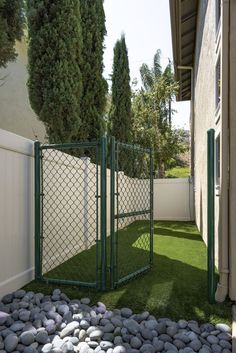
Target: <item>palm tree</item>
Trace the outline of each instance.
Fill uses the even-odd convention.
[[[174,83],[174,73],[173,75],[172,65],[170,60],[164,71],[162,71],[161,62],[160,64],[161,56],[161,51],[159,48],[154,55],[153,63],[153,67],[150,68],[147,64],[143,63],[141,67],[140,68],[140,73],[143,86],[144,90],[147,91],[151,91],[156,83],[161,79],[165,80],[167,86],[168,86]],[[172,111],[171,107],[171,103],[174,97],[171,93],[168,101],[166,105],[165,103],[162,108],[163,121],[167,119],[170,126],[171,126]]]

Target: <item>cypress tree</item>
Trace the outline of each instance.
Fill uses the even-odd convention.
[[[77,139],[87,140],[97,138],[103,135],[105,127],[104,118],[103,116],[105,111],[107,87],[107,81],[102,77],[103,69],[104,36],[106,35],[105,19],[105,15],[103,7],[103,0],[80,0],[81,7],[82,32],[84,45],[82,52],[82,62],[81,69],[83,80],[83,92],[81,102],[81,127],[78,132]]]
[[[14,61],[17,55],[14,48],[16,40],[20,40],[23,35],[24,19],[24,13],[23,4],[24,6],[23,0],[0,0],[0,67],[5,67],[9,61]]]
[[[123,34],[120,40],[117,41],[114,48],[113,70],[112,77],[112,101],[110,113],[110,134],[116,137],[119,141],[129,142],[131,138],[131,127],[132,123],[131,118],[131,97],[130,78],[128,57],[128,53],[125,40],[125,36]]]
[[[57,143],[70,142],[76,135],[80,125],[80,103],[82,91],[82,80],[80,68],[81,61],[82,41],[80,9],[80,4],[79,0],[28,0],[29,50],[28,48],[29,64],[29,79],[28,83],[30,103],[33,109],[38,116],[45,124],[50,142]]]

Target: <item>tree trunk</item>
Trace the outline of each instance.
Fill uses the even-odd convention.
[[[161,162],[159,162],[158,165],[158,178],[163,179],[161,178],[165,178],[165,168],[163,163]]]

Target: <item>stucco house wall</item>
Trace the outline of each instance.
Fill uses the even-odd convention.
[[[16,43],[16,50],[18,54],[16,61],[8,64],[7,68],[0,69],[0,129],[3,129],[33,140],[37,139],[44,143],[45,139],[46,133],[43,123],[38,120],[30,105],[28,97],[27,86],[27,50],[26,39]]]
[[[211,128],[215,128],[215,68],[216,57],[215,42],[215,0],[201,1],[199,3],[196,38],[195,59],[194,72],[193,76],[194,80],[194,164],[195,214],[196,222],[205,242],[207,243],[207,130]],[[216,264],[218,264],[218,235],[216,232]],[[218,204],[216,198],[216,226],[218,222]]]

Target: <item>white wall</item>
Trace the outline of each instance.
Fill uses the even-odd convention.
[[[0,227],[0,297],[6,293],[16,289],[28,282],[33,278],[34,254],[34,246],[33,242],[34,236],[34,215],[33,182],[34,178],[33,173],[33,142],[21,137],[0,129]]]
[[[194,220],[193,197],[193,186],[190,178],[182,178],[176,179],[154,179],[154,220],[167,220],[186,221],[190,221]]]
[[[0,297],[24,285],[33,279],[34,273],[34,160],[33,141],[0,129],[0,264]],[[53,263],[45,263],[43,267],[44,273],[60,264],[61,258],[66,259],[85,249],[95,245],[96,219],[96,168],[94,164],[88,162],[59,151],[51,151],[48,155],[44,154],[44,193],[45,197],[44,212],[44,229],[51,248],[53,244],[54,256]],[[154,220],[193,220],[193,213],[192,184],[186,179],[154,180]],[[149,180],[132,179],[120,172],[119,177],[120,192],[119,207],[119,212],[130,212],[149,208],[149,194],[144,191],[149,189]],[[110,173],[108,169],[107,174],[107,232],[109,236],[110,222]],[[119,222],[119,228],[123,227],[137,219],[145,219],[145,216],[125,218],[125,222]],[[71,194],[73,198],[74,212],[72,226],[69,217],[71,210],[71,206],[67,204]],[[88,193],[88,202],[86,216],[84,212],[84,193],[87,189]],[[67,195],[63,200],[63,208],[59,197],[61,193],[59,186],[63,186],[63,195]],[[49,258],[52,254],[45,249],[45,259]],[[68,250],[68,254],[62,253],[61,246],[63,242],[63,248]],[[88,241],[87,246],[84,238],[86,234]],[[88,181],[85,177],[87,167]],[[77,237],[75,243],[70,241]]]
[[[27,39],[23,38],[21,42],[16,42],[16,51],[18,55],[16,61],[8,63],[7,68],[0,68],[0,91],[0,128],[22,136],[29,139],[37,139],[43,142],[46,140],[46,133],[44,125],[36,116],[30,105],[27,87],[28,74],[27,69]]]

